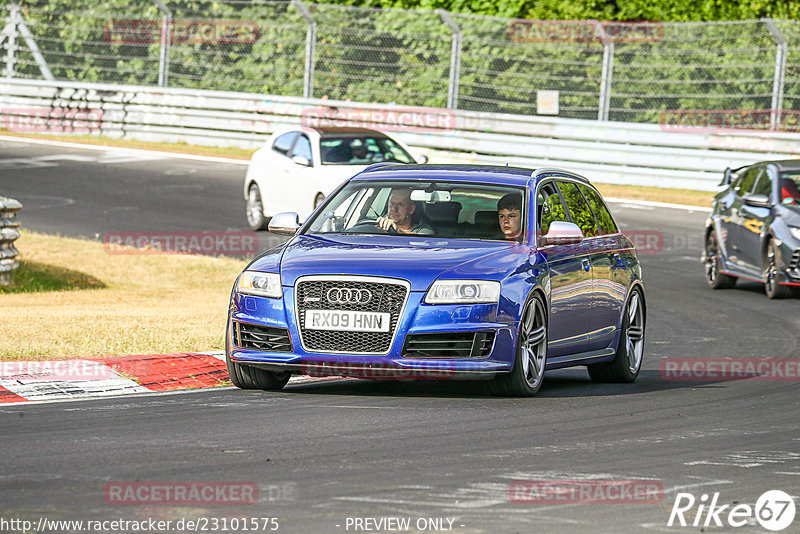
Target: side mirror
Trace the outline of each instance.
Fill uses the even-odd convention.
[[[732,181],[732,169],[729,167],[727,167],[724,172],[723,179],[720,185],[729,185]]]
[[[748,195],[744,196],[742,200],[747,205],[753,207],[767,208],[771,207],[768,195],[755,195]]]
[[[280,235],[295,235],[300,226],[299,214],[293,212],[281,212],[272,217],[268,226],[268,231]]]
[[[562,221],[555,221],[550,224],[548,233],[540,238],[540,246],[575,244],[580,243],[584,237],[581,230],[576,224]]]
[[[418,163],[420,164],[424,164],[428,163],[429,159],[427,155],[423,155],[418,158]]]
[[[311,162],[306,157],[298,155],[296,155],[292,157],[292,161],[296,164],[304,166],[311,166]]]

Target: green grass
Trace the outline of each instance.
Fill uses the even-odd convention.
[[[18,269],[14,272],[10,286],[0,286],[0,294],[25,293],[98,289],[108,287],[102,281],[88,274],[68,268],[30,261],[22,260]]]

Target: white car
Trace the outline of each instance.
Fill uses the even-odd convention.
[[[249,227],[255,231],[265,229],[273,215],[283,212],[297,212],[303,220],[342,182],[372,164],[382,162],[393,162],[407,164],[417,163],[406,145],[384,133],[364,128],[329,127],[303,128],[277,131],[269,138],[264,146],[252,155],[245,179],[243,191],[246,202],[246,216]],[[427,162],[427,158],[423,156],[419,163]]]

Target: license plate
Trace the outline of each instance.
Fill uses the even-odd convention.
[[[345,331],[364,332],[388,332],[390,328],[390,313],[367,312],[340,310],[306,310],[305,315],[305,329],[317,330]]]

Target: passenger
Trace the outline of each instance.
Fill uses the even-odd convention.
[[[377,222],[379,227],[387,232],[391,228],[402,234],[435,235],[434,229],[420,220],[415,223],[414,218],[417,207],[415,203],[411,201],[411,190],[408,188],[396,188],[391,191],[388,201],[388,209],[386,217],[378,217]]]
[[[510,240],[518,241],[522,233],[521,226],[522,217],[521,210],[522,205],[520,193],[510,193],[505,195],[499,200],[497,204],[499,224],[506,240]]]

